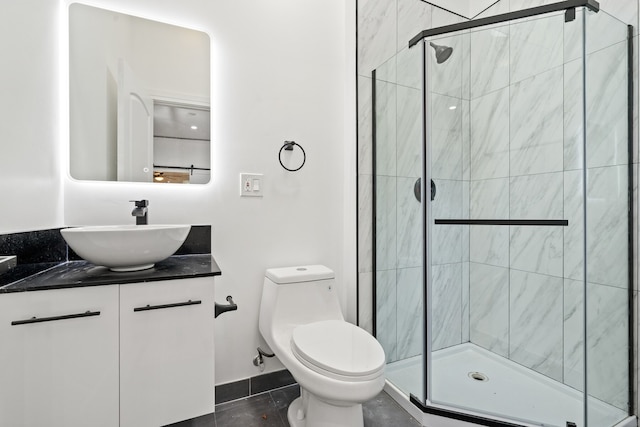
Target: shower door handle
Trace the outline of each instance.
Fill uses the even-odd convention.
[[[417,201],[421,203],[421,178],[418,178],[414,184],[414,195]],[[436,194],[436,190],[437,192],[436,186],[433,180],[429,180],[431,181],[431,201],[434,201]]]

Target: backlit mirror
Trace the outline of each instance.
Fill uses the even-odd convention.
[[[210,176],[210,40],[206,33],[73,2],[69,8],[70,175],[75,179],[86,180],[167,183],[208,183]]]

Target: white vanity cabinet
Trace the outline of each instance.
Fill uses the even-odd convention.
[[[143,284],[120,285],[120,427],[156,427],[214,412],[214,289],[211,277],[182,280],[173,280]]]
[[[99,286],[29,292],[19,292],[0,295],[0,426],[23,427],[60,427],[81,426],[112,427],[118,425],[118,315],[118,286]]]
[[[214,278],[205,277],[136,283],[6,293],[0,294],[0,427],[157,427],[214,412]]]

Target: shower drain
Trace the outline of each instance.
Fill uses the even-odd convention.
[[[469,378],[473,380],[481,382],[485,382],[489,381],[489,379],[485,374],[478,372],[469,372],[468,375]]]

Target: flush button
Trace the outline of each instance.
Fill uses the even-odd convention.
[[[295,270],[299,271],[307,271],[307,268],[301,267],[300,267]]]

